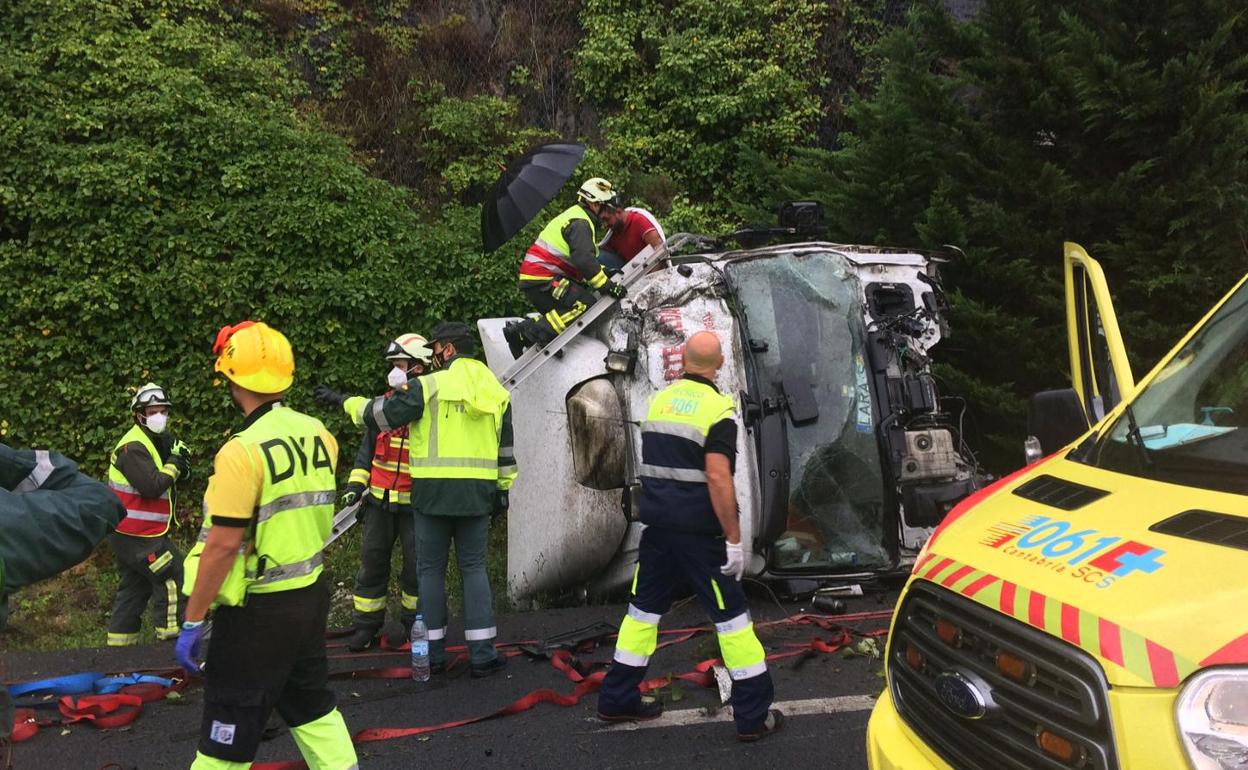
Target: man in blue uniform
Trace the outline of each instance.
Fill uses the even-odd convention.
[[[638,721],[656,718],[663,712],[660,702],[642,698],[639,685],[644,681],[649,661],[657,646],[658,623],[671,604],[673,583],[682,575],[715,622],[722,659],[733,681],[731,702],[739,740],[756,741],[780,729],[783,714],[771,708],[774,692],[761,644],[756,637],[740,581],[745,568],[733,481],[737,432],[732,398],[719,393],[713,381],[723,362],[720,339],[706,330],[690,337],[684,351],[684,376],[655,396],[642,427],[641,519],[644,524],[630,605],[620,627],[613,663],[599,690],[598,716],[605,721]]]

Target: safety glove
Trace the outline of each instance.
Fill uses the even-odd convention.
[[[494,505],[490,515],[492,521],[500,516],[506,515],[509,509],[509,492],[506,490],[496,490]]]
[[[603,292],[618,300],[626,296],[627,292],[626,287],[621,283],[615,281],[611,281],[604,285]]]
[[[202,668],[197,660],[205,630],[205,621],[185,621],[182,625],[182,629],[178,637],[175,647],[175,657],[179,664],[190,674],[202,674]]]
[[[742,579],[745,567],[745,557],[743,548],[741,543],[726,542],[726,552],[727,558],[725,563],[721,567],[721,574],[732,577],[739,582]]]
[[[345,396],[323,384],[319,384],[315,386],[313,393],[315,398],[321,402],[333,406],[340,407],[346,399]]]
[[[186,455],[182,454],[171,454],[167,465],[173,465],[177,472],[175,479],[181,485],[190,479],[190,462]]]
[[[176,440],[171,447],[171,453],[175,455],[189,456],[189,449],[183,440]]]
[[[347,508],[359,501],[366,488],[365,485],[358,482],[354,482],[347,485],[339,499],[339,504],[340,508]],[[357,513],[357,521],[361,515]]]

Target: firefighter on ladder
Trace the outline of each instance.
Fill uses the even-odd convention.
[[[348,641],[348,648],[355,653],[369,648],[384,623],[390,576],[391,556],[396,540],[400,543],[403,561],[400,576],[401,624],[409,633],[418,608],[418,584],[413,520],[410,505],[411,477],[408,464],[409,444],[409,426],[405,424],[389,430],[366,429],[340,504],[345,507],[362,500],[357,516],[363,528],[359,570],[356,577],[354,593],[354,630]],[[389,398],[410,379],[425,374],[431,365],[432,353],[424,336],[409,333],[401,335],[388,344],[384,358],[393,365],[386,376],[390,389],[382,397]]]
[[[771,708],[774,692],[761,644],[755,634],[741,582],[745,567],[733,479],[737,438],[733,399],[719,392],[713,381],[723,362],[720,340],[713,332],[701,331],[688,338],[684,353],[684,376],[655,396],[642,426],[641,519],[646,525],[640,541],[631,602],[621,624],[611,668],[601,684],[597,714],[605,721],[641,721],[660,717],[663,704],[641,695],[640,686],[657,645],[658,623],[672,603],[672,585],[683,578],[715,623],[722,660],[732,679],[731,702],[738,740],[754,742],[780,729],[783,714]]]
[[[183,556],[168,536],[174,513],[174,486],[188,477],[189,467],[185,446],[165,432],[171,403],[165,390],[150,381],[137,390],[130,403],[134,423],[118,442],[110,455],[107,483],[126,508],[126,515],[109,538],[121,580],[108,625],[107,644],[111,646],[133,645],[139,642],[143,613],[150,599],[157,639],[172,639],[178,635],[185,603],[181,593]]]
[[[515,355],[524,345],[546,344],[597,301],[593,291],[619,299],[627,293],[622,284],[610,280],[598,261],[598,243],[602,236],[604,217],[611,219],[621,208],[618,194],[607,180],[595,177],[586,180],[578,190],[576,203],[552,219],[543,229],[534,243],[527,251],[520,265],[518,278],[520,290],[542,316],[538,321],[527,320],[504,331]]]
[[[293,382],[294,358],[287,337],[263,323],[247,321],[220,329],[213,351],[218,357],[214,368],[228,380],[231,398],[245,416],[238,430],[217,452],[204,500],[205,525],[186,562],[187,582],[192,587],[175,652],[178,662],[189,672],[205,675],[200,741],[192,770],[246,770],[251,767],[271,712],[276,708],[309,767],[318,770],[356,770],[358,763],[350,735],[329,686],[325,634],[331,592],[322,565],[322,551],[333,524],[337,442],[320,421],[283,405],[280,400]],[[203,670],[197,661],[210,607],[214,607],[212,638]]]

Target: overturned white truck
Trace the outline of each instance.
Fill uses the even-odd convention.
[[[555,341],[514,360],[502,335],[507,318],[478,322],[488,363],[511,393],[520,476],[510,494],[508,533],[508,587],[512,599],[585,590],[598,597],[628,586],[642,525],[635,520],[641,428],[651,396],[682,374],[682,344],[687,335],[704,328],[716,331],[725,343],[725,363],[717,382],[722,392],[735,396],[740,424],[736,484],[749,575],[766,579],[864,582],[904,569],[943,515],[976,486],[976,470],[960,434],[959,415],[944,411],[929,366],[929,353],[945,332],[936,261],[922,254],[893,249],[808,242],[742,250],[680,255],[678,244],[697,239],[679,235],[657,253],[647,248],[620,274],[629,295],[617,303],[604,298]]]

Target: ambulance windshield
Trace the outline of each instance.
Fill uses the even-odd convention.
[[[883,484],[864,354],[865,333],[859,280],[846,260],[832,251],[790,252],[731,263],[729,270],[753,350],[755,398],[786,404],[785,428],[789,466],[787,516],[778,536],[769,544],[771,568],[785,570],[846,570],[878,568],[890,562],[884,545]]]
[[[1238,432],[1248,426],[1248,283],[1235,292],[1133,400],[1130,416],[1124,412],[1096,442],[1071,457],[1107,469],[1183,485],[1248,495],[1248,440]]]

